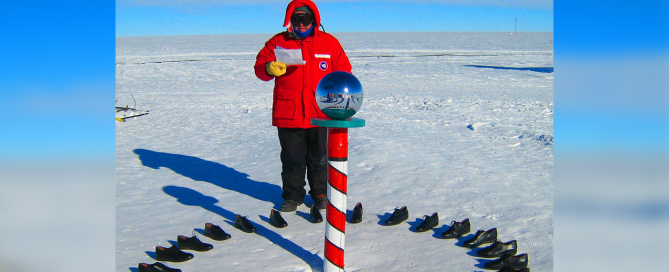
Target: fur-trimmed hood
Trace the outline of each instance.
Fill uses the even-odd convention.
[[[286,12],[284,23],[284,27],[286,27],[288,32],[293,32],[293,27],[290,21],[292,15],[296,8],[303,6],[307,6],[312,12],[314,19],[314,23],[313,30],[314,32],[318,31],[320,24],[320,14],[318,9],[316,5],[313,1],[309,0],[294,0],[289,3],[287,7]]]

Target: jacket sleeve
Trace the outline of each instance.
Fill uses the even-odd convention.
[[[331,71],[343,71],[347,72],[352,73],[352,67],[350,62],[347,56],[338,40],[334,37],[332,42],[333,46],[333,70]]]
[[[264,47],[261,49],[256,58],[256,62],[254,66],[255,73],[258,78],[264,81],[268,81],[274,78],[274,77],[267,74],[265,68],[266,64],[276,60],[275,54],[273,49],[276,48],[274,38],[273,38],[266,42]]]

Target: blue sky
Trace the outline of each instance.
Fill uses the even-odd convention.
[[[4,25],[3,32],[0,100],[4,104],[0,109],[3,119],[0,129],[0,160],[79,158],[89,156],[113,159],[115,147],[115,125],[111,118],[115,95],[115,36],[225,33],[274,33],[282,31],[281,23],[286,1],[234,1],[249,4],[223,5],[232,1],[210,1],[203,5],[194,5],[195,1],[179,0],[110,1],[66,0],[58,1],[26,0],[7,2],[0,12],[0,24]],[[632,143],[636,146],[647,143],[650,148],[667,135],[667,106],[629,108],[629,100],[641,100],[635,104],[666,105],[666,85],[630,90],[620,90],[614,97],[604,86],[616,85],[617,74],[598,75],[583,89],[566,88],[564,83],[570,81],[565,72],[573,58],[597,63],[597,58],[620,59],[661,59],[669,54],[669,4],[665,1],[644,0],[632,1],[590,1],[562,0],[555,3],[553,11],[551,2],[519,1],[477,1],[477,5],[465,5],[466,1],[413,1],[411,2],[359,1],[319,1],[327,31],[408,31],[463,30],[510,31],[513,27],[513,19],[519,17],[519,31],[555,31],[555,122],[556,153],[570,146],[609,148]],[[617,145],[598,141],[599,136],[619,133],[618,119],[633,127],[641,119],[646,123],[662,126],[625,134]],[[642,64],[630,72],[620,69],[620,74],[649,74]],[[582,122],[587,114],[608,120],[601,122]],[[590,133],[583,133],[583,125],[589,126]]]
[[[553,32],[553,0],[528,1],[524,0],[508,0],[504,1],[492,0],[471,1],[461,0],[400,1],[369,0],[365,1],[326,1],[315,1],[319,8],[326,31],[333,32],[378,32],[403,31],[513,31],[518,17],[518,31]],[[153,1],[143,0],[118,0],[116,4],[116,36],[152,36],[175,35],[275,33],[283,30],[282,26],[287,1],[257,0],[251,1],[203,0],[198,1],[178,0]]]

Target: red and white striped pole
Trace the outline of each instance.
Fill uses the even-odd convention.
[[[328,202],[326,210],[326,215],[325,246],[324,253],[325,257],[324,268],[324,272],[344,272],[344,264],[345,233],[347,200],[348,151],[348,128],[328,127],[328,183],[327,192]]]
[[[309,120],[312,125],[328,128],[327,150],[328,156],[328,166],[327,170],[328,180],[327,192],[328,202],[326,209],[326,221],[324,254],[325,258],[324,265],[324,272],[344,272],[344,264],[345,232],[347,203],[348,159],[348,128],[365,127],[365,120],[351,117],[359,110],[363,100],[362,86],[357,78],[348,72],[336,71],[327,75],[320,80],[315,95],[316,101],[320,109],[327,117],[316,117]]]

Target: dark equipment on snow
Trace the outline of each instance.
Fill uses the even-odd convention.
[[[288,226],[287,222],[284,220],[279,211],[272,209],[270,215],[269,220],[270,218],[270,224],[277,228],[283,228],[287,226]]]
[[[471,228],[470,222],[468,218],[460,222],[454,221],[451,222],[451,225],[449,229],[442,233],[442,238],[447,239],[459,238],[460,237],[470,232]]]
[[[502,256],[504,254],[510,254],[515,255],[517,252],[517,242],[518,241],[514,240],[506,243],[499,241],[495,241],[493,244],[486,248],[482,249],[477,252],[477,256],[485,258],[494,258]]]
[[[464,247],[473,248],[477,247],[483,244],[496,242],[497,238],[497,228],[493,228],[487,231],[482,230],[478,230],[473,238],[464,242]]]
[[[211,223],[205,223],[204,235],[214,240],[221,241],[231,238],[231,235],[222,230],[220,227]]]
[[[318,208],[314,205],[313,204],[310,210],[310,214],[312,221],[312,223],[318,223],[323,222],[323,218]]]
[[[398,209],[396,208],[390,218],[385,221],[385,225],[389,226],[394,225],[396,225],[408,219],[408,209],[405,205],[404,207]]]
[[[250,223],[246,217],[241,216],[237,214],[236,217],[235,223],[235,227],[247,233],[252,233],[256,232],[256,228]]]
[[[508,267],[514,269],[522,269],[527,268],[528,264],[528,254],[522,254],[514,256],[513,254],[504,254],[499,259],[484,264],[485,269],[496,270],[501,269],[504,267]]]
[[[184,250],[192,250],[201,252],[206,251],[213,249],[213,246],[210,244],[204,243],[199,240],[197,236],[188,237],[181,235],[180,234],[177,238],[177,244],[179,249]]]
[[[182,262],[187,261],[193,258],[194,256],[193,254],[187,253],[180,250],[180,249],[173,245],[169,249],[161,246],[156,246],[155,256],[156,254],[156,260],[160,261],[177,262]]]
[[[179,272],[183,271],[179,269],[174,269],[167,266],[159,262],[150,265],[146,263],[139,263],[138,268],[138,272]]]
[[[417,227],[416,231],[419,232],[424,232],[429,230],[435,227],[439,224],[439,220],[438,213],[434,212],[431,216],[427,215],[424,216],[424,221]]]
[[[363,209],[361,203],[357,203],[354,208],[353,211],[353,213],[351,219],[351,223],[358,223],[362,221],[363,215]]]

